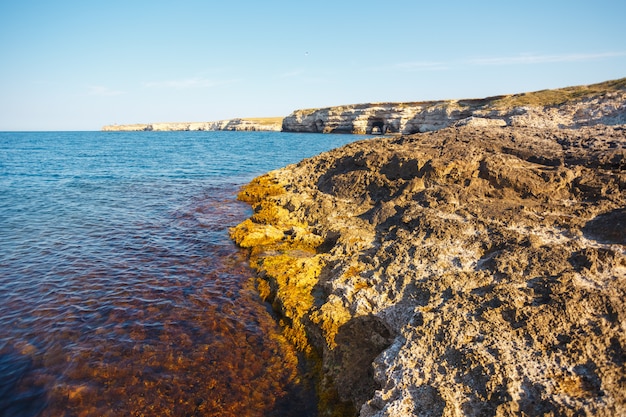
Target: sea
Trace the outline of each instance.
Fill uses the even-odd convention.
[[[356,140],[350,135],[281,133],[277,132],[0,132],[0,417],[118,416],[316,416],[315,391],[303,360],[283,338],[271,310],[257,295],[245,252],[231,243],[227,230],[252,214],[249,206],[236,200],[238,189],[256,176]]]

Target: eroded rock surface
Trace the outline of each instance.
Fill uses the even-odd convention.
[[[362,417],[403,416],[626,415],[626,126],[583,127],[577,130],[465,126],[397,138],[381,138],[357,142],[273,172],[259,179],[241,195],[255,206],[255,216],[232,232],[238,243],[256,233],[246,246],[253,248],[253,264],[260,272],[262,292],[283,315],[283,324],[301,346],[312,345],[322,352],[324,376],[335,383],[340,400],[352,402]]]

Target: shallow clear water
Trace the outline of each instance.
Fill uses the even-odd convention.
[[[315,415],[315,398],[298,373],[296,353],[283,341],[272,317],[251,287],[245,255],[228,240],[227,230],[250,214],[247,206],[234,200],[239,187],[257,175],[354,140],[351,136],[254,132],[71,132],[0,133],[0,416],[298,416]]]

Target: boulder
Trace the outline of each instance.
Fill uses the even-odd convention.
[[[288,316],[281,321],[302,349],[310,348],[321,354],[323,381],[334,381],[339,402],[350,402],[362,417],[517,415],[607,416],[626,415],[626,126],[595,126],[568,129],[511,126],[499,127],[502,123],[450,111],[446,117],[465,121],[454,127],[413,135],[362,140],[270,173],[264,179],[272,193],[253,188],[256,223],[282,230],[283,236],[274,232],[270,243],[252,248],[260,282],[270,282],[265,295]],[[577,110],[585,124],[593,124],[596,110]],[[517,110],[518,117],[531,117],[531,111]],[[431,122],[446,111],[431,112]],[[280,216],[262,216],[270,208]],[[615,114],[610,108],[601,114]]]

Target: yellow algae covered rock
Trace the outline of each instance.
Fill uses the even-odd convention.
[[[269,245],[279,241],[284,238],[284,232],[271,225],[254,223],[249,218],[231,230],[231,238],[240,246],[244,248],[258,247],[264,245]]]
[[[308,229],[307,225],[290,218],[290,212],[278,204],[275,197],[284,194],[284,190],[272,176],[268,174],[257,178],[243,188],[238,197],[252,205],[254,209],[253,216],[230,230],[231,237],[240,247],[253,248],[251,255],[251,266],[259,272],[262,282],[259,286],[261,295],[279,312],[286,337],[303,352],[311,353],[311,347],[302,321],[313,305],[313,287],[317,284],[319,275],[324,264],[323,255],[316,254],[316,248],[323,240]]]
[[[267,174],[253,179],[250,183],[243,187],[238,195],[238,199],[251,204],[255,204],[263,201],[263,199],[283,194],[285,192],[282,186],[280,186],[275,178],[269,173]]]
[[[256,268],[262,272],[265,279],[269,282],[270,290],[270,300],[273,306],[281,315],[281,322],[284,326],[287,338],[291,341],[302,351],[309,353],[311,348],[307,336],[303,320],[313,305],[314,300],[312,294],[313,288],[317,283],[319,274],[323,265],[323,258],[319,255],[303,257],[299,254],[295,256],[286,252],[275,255],[263,256],[256,262]]]
[[[319,277],[326,264],[327,255],[319,252],[326,240],[314,232],[308,224],[298,221],[292,212],[282,207],[280,198],[287,195],[278,179],[271,173],[255,179],[240,191],[238,198],[253,205],[254,213],[251,217],[230,230],[231,237],[239,246],[250,249],[250,264],[258,273],[257,288],[262,298],[270,303],[279,316],[285,338],[310,359],[318,363],[314,367],[319,375],[318,388],[320,413],[325,415],[340,416],[354,415],[355,410],[352,404],[339,398],[332,379],[322,376],[322,365],[319,359],[325,347],[318,345],[313,347],[315,338],[310,334],[312,319],[318,324],[324,339],[332,346],[338,328],[349,316],[347,312],[341,315],[337,314],[327,305],[317,314],[313,314],[315,307],[315,294],[319,285]],[[301,204],[291,199],[289,204]],[[328,315],[332,315],[333,320],[327,320]]]
[[[316,311],[311,316],[311,320],[320,327],[323,336],[329,349],[333,349],[337,347],[337,344],[335,339],[340,327],[348,322],[353,317],[350,313],[343,305],[340,299],[331,295],[328,301],[324,304]]]

